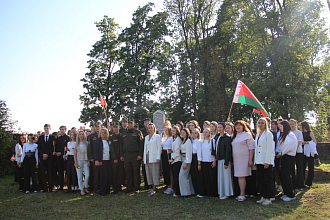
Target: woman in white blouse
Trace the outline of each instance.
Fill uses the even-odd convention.
[[[66,153],[67,154],[63,157],[67,159],[67,167],[66,171],[67,177],[67,183],[68,191],[66,192],[75,192],[78,188],[77,173],[74,164],[75,164],[74,159],[74,150],[76,146],[77,132],[74,130],[73,129],[70,135],[70,140],[67,144]]]
[[[171,127],[167,126],[165,127],[164,128],[164,133],[161,142],[162,152],[161,152],[162,172],[163,170],[164,183],[167,187],[167,189],[163,192],[166,194],[170,194],[174,193],[173,188],[172,190],[173,182],[173,177],[170,169],[169,158],[170,160],[169,152],[172,151],[173,137],[172,139]]]
[[[154,124],[150,123],[147,128],[148,130],[148,134],[145,138],[144,148],[143,161],[145,165],[146,172],[148,183],[148,185],[152,185],[152,189],[148,192],[151,196],[156,194],[156,186],[158,186],[160,177],[159,175],[161,156],[161,152],[162,148],[161,143],[161,137],[157,134],[156,133],[156,128]],[[168,164],[168,159],[167,162]]]
[[[272,203],[270,199],[271,199],[272,195],[272,185],[274,181],[273,167],[274,163],[275,153],[275,147],[273,141],[273,134],[269,131],[269,127],[266,118],[260,118],[257,123],[257,135],[255,141],[255,150],[254,163],[257,167],[257,176],[260,187],[261,194],[262,198],[256,202],[263,205],[268,205]]]
[[[280,175],[283,191],[285,195],[280,198],[284,201],[291,201],[296,199],[295,195],[293,192],[291,173],[294,166],[295,157],[297,149],[298,142],[294,134],[291,130],[289,123],[285,119],[278,124],[278,126],[281,132],[278,141],[277,158],[280,158]]]
[[[78,182],[80,193],[82,196],[90,192],[86,189],[88,188],[89,174],[89,166],[90,166],[87,155],[87,140],[85,132],[83,130],[79,130],[76,143],[76,147],[74,149],[74,160],[77,174],[78,178]],[[85,175],[84,182],[85,189],[84,187],[83,189],[83,171]]]
[[[209,128],[205,128],[203,132],[203,140],[201,141],[201,145],[199,145],[197,150],[198,164],[198,170],[203,172],[202,173],[202,174],[204,182],[205,195],[210,197],[214,197],[217,196],[217,176],[216,161],[214,155],[212,155],[212,153],[215,149],[214,139],[212,138],[211,137],[211,132]]]
[[[22,165],[23,163],[24,181],[24,189],[28,194],[32,189],[32,191],[37,192],[37,191],[36,168],[38,168],[38,145],[34,143],[34,135],[29,133],[28,138],[28,143],[24,143],[22,152],[21,161]],[[31,190],[30,183],[30,179],[32,176],[32,188]]]
[[[23,146],[27,141],[26,136],[25,134],[21,134],[19,137],[19,143],[16,144],[15,149],[15,159],[16,163],[15,176],[15,183],[16,181],[19,185],[19,191],[21,191],[22,192],[24,188],[24,175],[22,166],[20,166],[22,153]]]
[[[174,192],[173,197],[176,197],[180,195],[179,180],[179,174],[182,163],[180,149],[182,142],[181,138],[180,137],[180,128],[177,126],[173,126],[171,132],[172,130],[172,136],[173,140],[172,149],[171,159],[169,161],[173,177],[173,188]]]
[[[193,148],[192,152],[192,156],[191,167],[190,172],[194,189],[195,190],[195,194],[197,194],[197,197],[201,198],[204,197],[205,193],[205,190],[203,176],[202,171],[198,169],[198,160],[197,153],[198,149],[202,143],[201,142],[201,136],[199,128],[195,128],[191,130],[192,144]]]
[[[185,128],[181,130],[180,134],[182,141],[181,147],[180,148],[181,150],[182,164],[179,175],[179,183],[181,196],[187,196],[195,194],[195,192],[192,183],[190,172],[192,156],[192,143],[190,139],[190,132],[188,128]]]

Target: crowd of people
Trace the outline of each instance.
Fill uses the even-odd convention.
[[[154,196],[159,188],[162,175],[166,189],[164,193],[177,197],[196,196],[200,198],[205,197],[218,197],[222,200],[236,195],[236,201],[243,202],[248,197],[256,197],[260,193],[260,199],[256,202],[263,205],[270,205],[275,199],[276,191],[282,191],[281,199],[288,202],[296,199],[295,194],[304,188],[312,186],[314,175],[314,159],[317,154],[315,137],[308,122],[301,122],[299,131],[297,121],[293,119],[288,120],[278,119],[260,118],[257,122],[257,128],[253,131],[250,125],[241,119],[234,123],[226,122],[204,121],[201,128],[196,120],[192,120],[185,124],[180,121],[173,125],[167,119],[163,126],[163,132],[159,133],[150,119],[144,119],[144,126],[141,130],[137,129],[134,120],[125,119],[121,120],[121,125],[117,122],[104,127],[100,122],[92,123],[92,130],[71,128],[68,132],[66,126],[61,126],[58,132],[50,133],[51,127],[48,123],[44,125],[44,131],[36,134],[21,134],[15,149],[16,171],[15,180],[19,185],[19,190],[27,193],[32,192],[49,192],[63,190],[66,185],[68,193],[79,193],[83,195],[93,192],[102,196],[123,191],[127,193],[139,193],[141,189],[141,177],[143,176],[144,186],[150,196]],[[308,165],[308,176],[306,171]]]

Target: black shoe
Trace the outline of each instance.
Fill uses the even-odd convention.
[[[128,189],[123,192],[125,193],[132,193],[134,191],[130,189],[129,191]]]

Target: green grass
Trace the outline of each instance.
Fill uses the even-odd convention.
[[[328,177],[329,165],[329,161],[323,162],[317,171],[315,183],[310,189],[299,192],[295,201],[287,203],[283,202],[277,197],[275,202],[271,205],[267,207],[256,204],[256,199],[250,198],[243,203],[239,203],[233,198],[226,200],[220,200],[217,198],[198,198],[194,197],[184,198],[174,198],[171,196],[163,194],[164,189],[159,189],[157,195],[150,197],[144,192],[137,194],[126,194],[122,193],[109,195],[104,197],[90,194],[82,197],[77,194],[68,194],[64,192],[44,193],[35,193],[25,194],[17,191],[17,186],[13,181],[13,177],[11,176],[0,179],[0,219],[97,219],[315,219],[330,219],[330,181]]]

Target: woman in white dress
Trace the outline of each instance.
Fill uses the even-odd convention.
[[[190,137],[190,132],[188,128],[185,128],[181,130],[180,134],[182,141],[181,148],[180,146],[182,160],[182,164],[179,175],[179,180],[180,192],[183,197],[195,194],[195,193],[192,182],[190,172],[192,157],[192,143]]]

